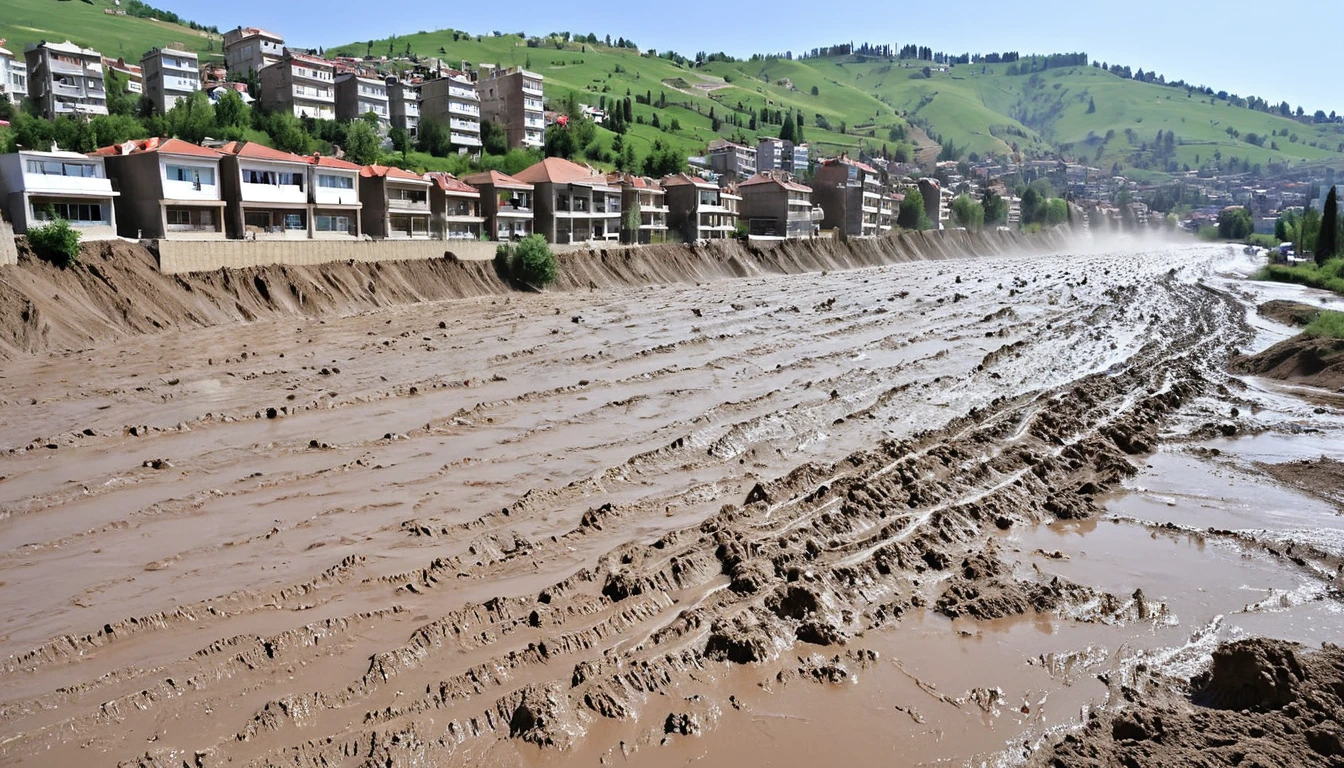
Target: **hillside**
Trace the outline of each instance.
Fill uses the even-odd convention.
[[[803,111],[808,141],[824,154],[913,144],[912,123],[926,128],[945,145],[954,145],[962,156],[1020,152],[1023,157],[1061,156],[1109,169],[1112,165],[1159,174],[1216,165],[1224,171],[1250,166],[1295,167],[1308,162],[1344,166],[1344,125],[1314,124],[1236,106],[1204,94],[1124,78],[1099,68],[1079,66],[1012,75],[1004,64],[940,67],[929,62],[858,56],[788,59],[768,57],[742,61],[715,60],[698,67],[624,48],[548,39],[535,48],[517,34],[474,36],[449,29],[338,46],[327,51],[357,56],[393,52],[447,60],[524,66],[543,75],[548,98],[557,99],[574,90],[595,104],[602,95],[651,94],[656,104],[666,94],[667,108],[636,104],[634,112],[648,123],[656,110],[663,130],[637,124],[631,134],[642,150],[657,137],[695,155],[713,138],[709,109],[720,118],[739,110],[745,126],[749,110]],[[762,125],[755,131],[724,123],[717,135],[729,137],[740,131],[749,138],[778,135],[778,125]],[[681,130],[667,129],[675,117]]]
[[[91,47],[112,58],[124,57],[128,62],[137,63],[143,53],[154,47],[173,42],[181,43],[202,56],[220,53],[220,37],[182,25],[127,15],[112,15],[104,11],[118,9],[112,0],[4,0],[0,18],[0,37],[7,40],[6,47],[22,59],[25,44],[47,40],[60,42],[68,40],[86,47]]]

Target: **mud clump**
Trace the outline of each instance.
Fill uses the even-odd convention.
[[[1184,693],[1179,686],[1149,685],[1120,713],[1093,713],[1084,728],[1042,748],[1028,763],[1035,768],[1100,768],[1161,765],[1238,766],[1314,766],[1338,768],[1344,764],[1344,649],[1329,644],[1314,652],[1293,643],[1255,638],[1224,644],[1214,651],[1212,669],[1195,679]]]
[[[569,697],[556,686],[543,686],[532,685],[524,689],[521,700],[515,708],[509,721],[509,736],[541,746],[565,749],[571,746],[584,732],[571,707]]]
[[[1014,579],[1005,564],[990,550],[968,556],[961,565],[960,571],[949,580],[947,587],[935,604],[935,610],[951,618],[969,617],[981,620],[989,620],[1022,615],[1032,612],[1040,613],[1058,610],[1067,604],[1084,600],[1093,594],[1092,590],[1056,577],[1045,583],[1028,582]]]

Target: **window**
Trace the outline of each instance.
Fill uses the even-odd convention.
[[[101,204],[71,203],[56,202],[52,203],[41,203],[33,201],[34,218],[40,220],[49,220],[52,214],[73,223],[100,223],[104,221]]]
[[[183,209],[168,209],[166,212],[167,223],[170,225],[183,226],[187,226],[191,224],[190,211]]]
[[[315,223],[317,232],[336,232],[347,233],[350,229],[349,220],[348,216],[330,215],[317,214]]]
[[[300,213],[290,213],[284,215],[284,228],[287,230],[301,230],[306,229],[303,220],[303,215]]]
[[[166,165],[166,176],[168,180],[191,183],[198,189],[203,185],[214,186],[214,169],[172,165]]]
[[[252,169],[242,169],[243,183],[275,185],[276,176],[275,172]]]
[[[27,172],[31,174],[89,178],[98,178],[97,168],[91,165],[50,160],[27,159],[26,164]]]
[[[278,174],[279,184],[282,186],[296,186],[303,189],[304,172],[282,172]]]
[[[341,189],[352,190],[354,182],[352,178],[347,176],[339,176],[327,174],[318,174],[319,187],[333,189]]]

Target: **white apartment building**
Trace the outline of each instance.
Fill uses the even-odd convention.
[[[404,82],[393,76],[388,76],[385,82],[388,96],[391,125],[406,130],[412,138],[418,135],[420,116],[420,109],[417,89],[409,83]]]
[[[260,71],[261,96],[260,101],[263,109],[270,111],[290,110],[297,117],[331,120],[336,119],[335,72],[333,64],[325,59],[298,53],[286,49],[284,57]]]
[[[448,76],[427,81],[419,87],[419,111],[422,119],[434,121],[449,128],[451,145],[461,153],[478,153],[482,147],[481,130],[482,106],[477,84],[471,82],[465,75],[455,73]]]
[[[64,219],[80,230],[85,240],[116,237],[114,201],[118,197],[106,175],[102,158],[56,150],[46,152],[25,150],[0,156],[0,200],[17,234],[26,233],[29,228],[46,222],[53,216]]]
[[[0,46],[0,93],[15,105],[28,95],[26,64],[15,59],[12,52]]]
[[[163,114],[201,88],[198,54],[170,46],[151,49],[141,59],[146,94],[153,105],[154,112]]]
[[[61,116],[90,115],[107,115],[105,80],[101,54],[95,50],[82,48],[68,41],[64,43],[43,42],[26,46],[25,55],[28,78],[28,94],[44,117],[51,119]]]
[[[335,76],[335,102],[336,118],[342,120],[352,120],[370,113],[375,114],[384,126],[390,125],[390,105],[386,81],[361,76],[347,72]]]

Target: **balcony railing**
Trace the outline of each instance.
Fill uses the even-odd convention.
[[[475,117],[479,117],[480,113],[480,108],[473,105],[468,105],[450,101],[448,110],[450,114],[456,114],[467,115]]]
[[[468,121],[452,118],[449,122],[449,126],[451,130],[469,133],[480,133],[480,123],[473,121]]]

